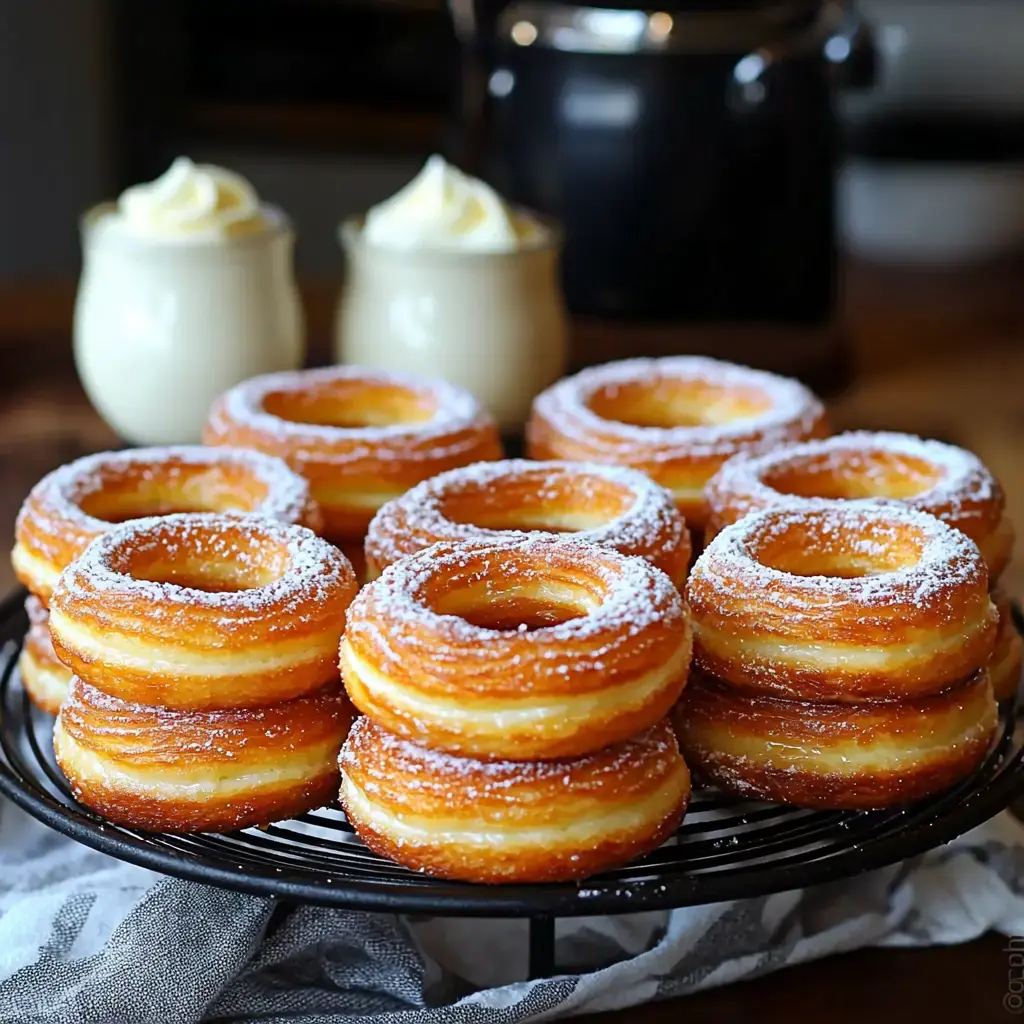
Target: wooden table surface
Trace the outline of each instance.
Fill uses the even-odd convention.
[[[860,269],[848,279],[845,312],[860,369],[855,384],[831,406],[835,427],[907,430],[949,440],[975,450],[1001,478],[1016,522],[1024,524],[1024,282],[1020,266],[970,275],[896,274]],[[808,1024],[858,1022],[871,1018],[879,1024],[903,1024],[916,1019],[981,1024],[1012,1019],[1002,1006],[1009,963],[1003,938],[989,936],[959,947],[911,951],[860,951],[702,995],[602,1017],[609,1024],[631,1021],[731,1022],[755,1018],[764,1023]],[[0,521],[10,528],[23,495],[42,473],[79,455],[111,445],[116,439],[92,412],[71,372],[67,343],[24,337],[0,337],[9,371],[0,391]],[[1024,542],[1005,578],[1010,593],[1024,597]],[[6,561],[0,561],[0,585],[11,586],[14,580]]]

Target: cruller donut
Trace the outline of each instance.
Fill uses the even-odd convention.
[[[801,806],[828,808],[880,808],[919,799],[943,789],[970,774],[986,756],[998,724],[998,712],[987,673],[981,669],[966,682],[938,694],[907,701],[856,705],[799,702],[742,693],[696,671],[673,714],[682,753],[699,779],[740,795]]]
[[[659,846],[673,833],[685,811],[690,791],[689,775],[668,722],[664,720],[641,734],[583,758],[535,763],[477,761],[438,753],[396,738],[365,718],[355,724],[343,750],[341,800],[348,818],[367,847],[412,869],[444,877],[483,883],[534,883],[575,880],[618,866]]]
[[[848,502],[799,509],[779,508],[751,514],[720,533],[697,560],[686,587],[694,625],[694,659],[702,669],[738,687],[786,698],[823,701],[866,701],[908,699],[933,694],[965,679],[988,661],[995,640],[997,613],[989,598],[986,566],[975,544],[962,533],[931,516],[897,505]]]
[[[113,523],[174,512],[223,512],[256,513],[288,523],[296,523],[318,530],[322,524],[305,480],[280,460],[256,452],[195,446],[180,446],[105,452],[86,456],[48,473],[31,491],[22,506],[15,526],[16,544],[11,557],[18,579],[45,604],[61,572]]]
[[[125,702],[74,678],[55,725],[54,744],[57,761],[78,800],[117,824],[164,832],[226,831],[286,819],[332,802],[338,787],[337,754],[352,722],[353,709],[336,684],[321,692],[268,707],[209,711],[177,711]]]
[[[213,514],[178,514],[133,521],[113,528],[92,543],[61,576],[50,600],[50,630],[59,659],[87,682],[123,700],[178,709],[239,708],[266,705],[311,693],[337,678],[336,655],[347,608],[358,587],[351,566],[336,548],[303,527],[283,525],[270,519]]]
[[[397,563],[364,588],[350,608],[340,661],[344,682],[356,707],[390,732],[432,748],[484,759],[533,760],[581,756],[626,738],[652,725],[667,713],[685,684],[691,649],[689,618],[681,597],[670,579],[643,559],[570,539],[528,537],[485,544],[438,544]]]
[[[450,471],[424,482],[382,508],[371,522],[365,544],[370,578],[374,578],[389,565],[438,541],[464,541],[485,542],[510,536],[573,532],[575,539],[644,557],[681,586],[689,566],[691,549],[689,534],[670,494],[640,472],[626,468],[577,463],[506,460],[479,464]]]
[[[997,579],[1009,561],[1015,532],[1006,513],[1003,489],[982,462],[972,453],[951,445],[906,434],[857,432],[782,447],[760,455],[739,455],[725,464],[708,485],[706,495],[710,512],[706,539],[753,510],[782,506],[800,508],[821,504],[821,500],[874,499],[894,500],[937,517],[965,533],[978,545],[987,563],[991,582]]]
[[[204,435],[205,443],[236,445],[278,455],[308,479],[326,520],[325,535],[337,542],[361,540],[377,508],[422,480],[461,465],[502,457],[496,425],[472,394],[442,381],[357,367],[335,367],[256,377],[229,390],[214,402]]]
[[[800,383],[768,373],[700,357],[683,356],[658,359],[626,360],[588,369],[557,383],[535,399],[527,431],[528,453],[534,459],[566,459],[625,465],[642,470],[671,491],[690,528],[703,530],[706,521],[705,484],[725,461],[741,451],[763,451],[787,442],[822,436],[827,432],[823,408],[817,398]]]

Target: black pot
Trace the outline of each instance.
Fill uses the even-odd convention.
[[[838,67],[865,82],[872,72],[871,48],[862,24],[844,5],[808,0],[677,2],[655,12],[523,2],[483,5],[452,0],[467,57],[460,117],[462,159],[513,201],[553,216],[565,225],[564,283],[569,307],[576,314],[628,317],[645,321],[823,323],[832,317],[835,295],[834,185],[837,168],[837,130],[832,101]]]

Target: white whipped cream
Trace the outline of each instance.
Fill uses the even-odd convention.
[[[513,209],[491,188],[483,182],[467,175],[435,155],[429,159],[417,177],[390,199],[371,209],[365,217],[363,237],[369,244],[390,249],[439,249],[484,252],[509,252],[537,242],[544,236],[544,229],[538,221]]]
[[[117,215],[126,228],[139,235],[169,239],[215,239],[259,232],[268,226],[256,191],[243,177],[220,167],[196,164],[186,157],[179,157],[163,175],[154,181],[129,188],[119,197]]]

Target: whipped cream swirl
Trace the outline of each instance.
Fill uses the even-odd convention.
[[[384,248],[407,250],[428,249],[485,252],[509,252],[539,243],[545,236],[545,230],[539,221],[510,207],[495,191],[483,182],[465,174],[436,155],[429,159],[418,176],[393,197],[370,210],[365,218],[363,237],[367,243]]]
[[[125,190],[118,202],[118,216],[124,227],[136,234],[162,239],[219,239],[264,231],[268,225],[256,191],[243,177],[221,167],[196,164],[186,157],[179,157],[163,175],[152,182],[137,185]]]

